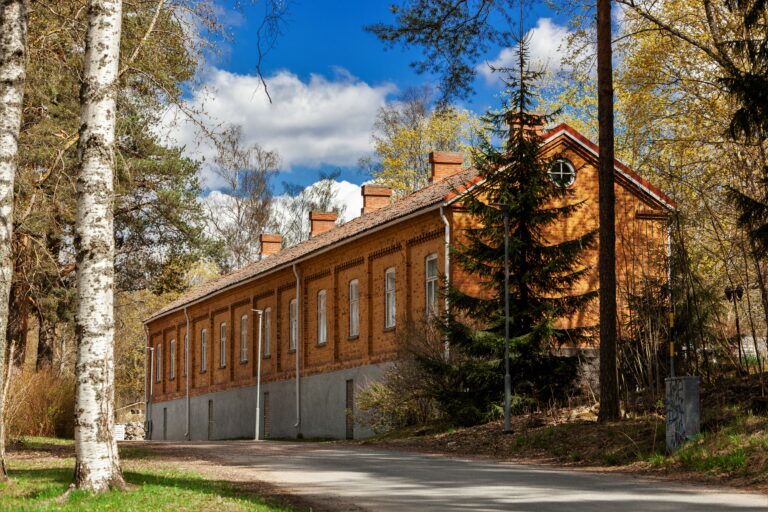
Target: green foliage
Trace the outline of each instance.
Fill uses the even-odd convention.
[[[490,50],[511,46],[512,15],[519,4],[517,0],[403,0],[399,6],[393,5],[391,9],[395,19],[394,24],[377,23],[366,28],[390,47],[400,44],[407,48],[414,47],[421,49],[425,58],[412,64],[419,73],[434,73],[441,76],[441,90],[445,99],[469,94],[476,74],[477,64]]]
[[[178,18],[177,4],[131,3],[124,6],[116,129],[115,177],[115,202],[116,282],[118,289],[133,290],[152,287],[159,292],[179,291],[186,286],[179,268],[217,255],[220,247],[210,242],[203,232],[203,214],[199,200],[198,164],[182,156],[181,148],[167,147],[157,127],[169,104],[182,98],[182,84],[192,79],[198,67],[198,40],[192,41],[187,23],[200,21],[199,28],[216,29],[205,13],[207,0],[202,0],[184,14],[190,19]],[[56,337],[56,326],[72,320],[75,260],[72,235],[75,216],[75,188],[78,160],[76,152],[79,129],[80,74],[83,64],[82,46],[87,25],[87,1],[65,0],[30,10],[29,37],[30,44],[16,186],[14,219],[16,271],[13,292],[16,317],[27,316],[26,304],[52,337]]]
[[[484,180],[484,184],[468,193],[463,204],[473,219],[473,226],[466,229],[466,240],[453,251],[454,260],[490,293],[479,297],[453,289],[449,298],[454,310],[445,324],[453,355],[448,362],[439,358],[420,358],[428,372],[446,376],[453,386],[442,387],[437,398],[451,417],[464,424],[479,422],[493,415],[493,405],[501,400],[503,388],[505,324],[509,321],[510,341],[510,362],[514,394],[541,402],[562,398],[576,374],[576,359],[555,356],[552,351],[566,342],[577,344],[589,334],[587,327],[566,328],[559,325],[557,320],[570,317],[587,306],[596,296],[596,292],[575,294],[572,287],[581,281],[589,270],[582,262],[583,251],[594,246],[596,231],[591,231],[573,239],[554,242],[548,238],[548,230],[563,222],[583,204],[567,200],[572,195],[549,179],[548,168],[557,157],[544,157],[540,151],[541,140],[535,128],[548,119],[530,114],[533,95],[530,84],[540,75],[527,69],[527,40],[519,44],[520,77],[509,74],[505,82],[509,88],[506,101],[500,111],[487,114],[484,119],[487,129],[474,155],[474,162]],[[509,319],[505,316],[504,207],[509,211]]]
[[[430,151],[456,151],[469,155],[474,137],[479,129],[478,120],[471,112],[448,106],[430,109],[431,91],[427,88],[407,90],[395,103],[380,108],[374,128],[373,137],[376,161],[367,158],[361,160],[361,166],[369,168],[375,181],[391,188],[396,198],[407,195],[427,185],[431,174],[431,168],[428,158]],[[471,165],[467,160],[464,165]]]

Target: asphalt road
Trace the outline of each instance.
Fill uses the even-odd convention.
[[[647,512],[667,511],[684,512],[768,511],[768,496],[706,487],[677,485],[629,476],[531,465],[462,460],[421,454],[374,450],[348,445],[337,446],[325,444],[235,441],[198,443],[147,443],[160,451],[184,452],[184,457],[207,461],[217,468],[217,475],[238,480],[259,479],[326,504],[323,508],[332,510],[409,511],[507,511],[530,512],[628,511]]]

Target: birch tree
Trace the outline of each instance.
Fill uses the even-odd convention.
[[[74,488],[98,492],[124,487],[116,443],[113,435],[114,421],[114,327],[113,308],[114,262],[113,187],[117,81],[118,77],[122,8],[122,0],[90,0],[81,99],[80,135],[78,149],[81,168],[77,181],[77,208],[75,228],[75,243],[77,258],[77,291],[76,328],[78,349],[76,371],[75,432],[76,464],[74,479]]]
[[[28,6],[26,0],[0,0],[0,378],[0,429],[0,480],[7,477],[5,462],[5,438],[4,419],[5,383],[7,339],[6,334],[9,313],[8,306],[13,269],[12,246],[14,186],[18,140],[22,116],[22,107],[26,74],[27,32]]]

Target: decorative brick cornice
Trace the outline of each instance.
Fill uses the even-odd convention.
[[[432,231],[427,232],[420,235],[407,240],[406,245],[408,246],[412,246],[420,244],[440,237],[444,235],[444,229],[437,229]]]
[[[402,243],[397,243],[397,244],[369,253],[368,258],[370,260],[374,260],[397,252],[402,249]]]
[[[345,270],[360,265],[364,263],[365,259],[364,257],[359,257],[354,259],[335,266],[333,271],[337,272]]]

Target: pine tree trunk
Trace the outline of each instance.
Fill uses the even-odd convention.
[[[600,290],[599,301],[600,325],[600,402],[599,421],[617,420],[620,416],[617,367],[617,344],[616,321],[617,323],[615,257],[615,201],[614,178],[614,135],[611,30],[611,0],[597,0],[597,61],[599,140],[599,279]]]
[[[113,174],[117,84],[122,7],[122,0],[90,0],[83,81],[80,94],[81,108],[80,140],[78,148],[81,166],[77,182],[77,211],[75,227],[75,243],[77,254],[77,292],[76,329],[77,343],[75,429],[76,464],[74,482],[75,488],[98,492],[124,486],[114,434],[114,339],[113,294],[114,271]]]
[[[26,71],[28,5],[25,0],[0,0],[0,382],[4,382],[4,378],[8,364],[6,360],[7,346],[6,334],[9,314],[8,303],[13,274],[12,243],[13,219],[13,193],[19,132],[21,127],[23,100]],[[0,479],[6,478],[4,429],[0,428]],[[4,422],[4,395],[0,399],[0,422]]]
[[[38,313],[38,340],[36,364],[36,368],[38,371],[45,368],[50,368],[53,363],[53,352],[55,340],[55,333],[56,327],[55,323],[50,321],[43,313]]]

